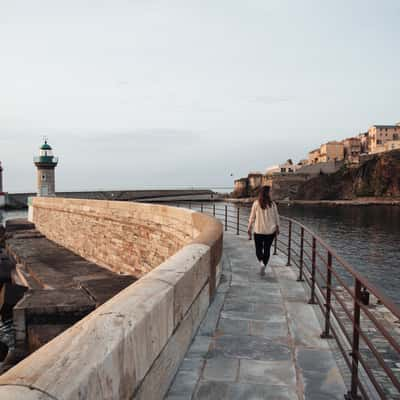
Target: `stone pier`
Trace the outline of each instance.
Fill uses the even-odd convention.
[[[246,399],[295,400],[309,399],[313,400],[332,399],[343,399],[346,392],[344,383],[327,340],[319,338],[322,330],[316,314],[316,306],[307,305],[307,294],[302,284],[297,282],[295,270],[285,265],[280,257],[273,255],[264,277],[259,276],[259,266],[254,253],[253,242],[225,232],[224,249],[223,278],[215,299],[182,363],[165,400],[242,400]]]

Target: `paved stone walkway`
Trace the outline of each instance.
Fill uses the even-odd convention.
[[[296,274],[294,269],[285,266],[282,260],[276,256],[272,257],[265,277],[259,276],[259,265],[255,256],[252,242],[228,233],[224,240],[224,266],[223,277],[215,298],[184,360],[166,397],[167,400],[209,399],[214,400],[256,400],[260,399],[283,400],[306,400],[342,399],[346,391],[343,381],[326,340],[320,339],[321,329],[313,307],[307,304],[305,291],[302,284],[296,281]]]

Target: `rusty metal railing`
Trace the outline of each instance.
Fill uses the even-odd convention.
[[[327,339],[334,338],[350,372],[349,392],[344,396],[346,400],[370,399],[374,398],[385,399],[400,399],[400,334],[392,329],[393,324],[388,324],[374,308],[368,304],[370,294],[374,295],[381,308],[385,307],[385,311],[394,320],[400,321],[400,308],[343,259],[325,242],[308,228],[294,219],[281,217],[280,235],[275,240],[273,246],[274,254],[280,253],[287,257],[286,266],[295,265],[298,270],[298,281],[308,284],[310,295],[308,303],[317,305],[323,313],[323,331],[320,337]],[[180,204],[182,205],[209,214],[217,218],[223,223],[225,231],[231,231],[238,235],[243,234],[247,235],[249,208],[217,203],[193,203]]]

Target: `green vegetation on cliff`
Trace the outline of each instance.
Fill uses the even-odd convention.
[[[326,175],[320,175],[307,181],[299,187],[296,197],[299,200],[338,200],[353,199],[361,197],[396,197],[400,198],[400,150],[395,150],[390,152],[378,154],[373,157],[359,166],[351,168],[344,166],[337,173]]]

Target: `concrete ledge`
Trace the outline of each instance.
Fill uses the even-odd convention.
[[[96,221],[95,228],[98,235],[109,226],[101,218],[111,218],[119,226],[133,224],[127,228],[128,235],[133,235],[134,227],[149,225],[179,239],[179,245],[173,255],[168,255],[159,266],[152,264],[151,269],[143,278],[128,287],[76,324],[0,377],[0,397],[22,400],[56,399],[60,400],[91,399],[162,399],[208,307],[215,290],[218,267],[222,253],[222,225],[212,218],[186,210],[162,206],[127,203],[38,198],[33,200],[31,214],[38,230],[72,250],[81,249],[80,244],[67,236],[73,234],[68,221],[64,226],[60,223],[67,214],[70,221],[77,221],[77,213],[84,216],[82,223]],[[156,241],[161,246],[165,245],[161,235]],[[110,260],[112,255],[109,251],[104,259]],[[95,257],[101,257],[103,249],[99,248],[99,254]],[[148,242],[154,232],[148,232]]]

